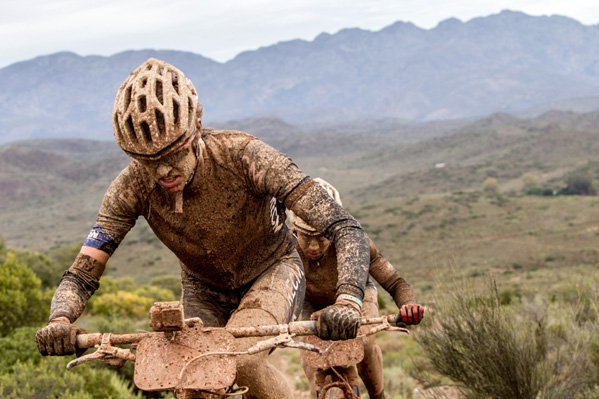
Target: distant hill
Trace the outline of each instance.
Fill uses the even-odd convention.
[[[480,189],[484,180],[489,177],[495,177],[505,190],[520,190],[522,186],[521,176],[528,171],[538,176],[541,182],[554,190],[564,186],[564,177],[569,173],[580,168],[588,169],[589,163],[595,163],[590,173],[599,179],[599,169],[597,165],[599,149],[599,111],[583,114],[553,111],[532,119],[519,119],[503,114],[495,114],[464,127],[457,133],[409,145],[401,144],[390,145],[355,159],[347,164],[348,173],[355,170],[365,173],[376,173],[384,178],[377,181],[370,179],[367,184],[354,185],[350,190],[355,201],[365,203],[378,199],[476,189]]]
[[[552,111],[531,120],[499,113],[459,126],[452,122],[444,126],[439,122],[435,127],[438,134],[427,140],[415,142],[398,140],[395,136],[348,132],[341,129],[317,130],[304,130],[277,119],[251,119],[227,122],[223,125],[249,132],[265,140],[290,156],[302,170],[314,177],[320,176],[336,185],[344,197],[344,205],[353,206],[398,197],[479,189],[487,177],[497,178],[503,190],[520,190],[522,174],[529,172],[537,175],[542,184],[556,189],[564,185],[564,178],[569,172],[583,168],[599,177],[599,158],[599,111],[583,114]],[[0,230],[9,242],[24,243],[11,235],[25,229],[22,234],[44,234],[51,225],[77,224],[80,232],[93,222],[104,192],[111,181],[129,160],[114,142],[70,140],[34,140],[11,143],[0,147],[0,202],[3,206],[0,226],[18,226],[8,232]]]
[[[510,113],[525,112],[528,117],[553,109],[592,111],[599,103],[599,25],[587,26],[562,16],[534,17],[518,12],[504,11],[498,14],[465,22],[450,18],[431,30],[421,29],[410,23],[397,22],[377,32],[348,28],[332,35],[323,33],[313,41],[294,40],[242,53],[228,63],[218,63],[196,54],[174,51],[128,51],[108,57],[91,56],[81,57],[72,53],[59,53],[17,63],[1,69],[0,78],[0,143],[24,139],[73,137],[100,140],[111,139],[110,113],[116,90],[129,73],[148,57],[158,57],[179,66],[194,82],[205,107],[206,123],[260,117],[276,117],[300,127],[326,122],[335,124],[361,121],[406,120],[428,121],[477,117],[498,112]]]

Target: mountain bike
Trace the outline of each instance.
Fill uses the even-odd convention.
[[[292,339],[297,336],[312,336],[316,334],[316,321],[300,321],[287,324],[250,327],[204,327],[199,318],[184,319],[182,303],[177,302],[156,302],[150,310],[150,327],[155,331],[129,334],[94,333],[77,335],[76,348],[96,348],[95,352],[79,357],[68,363],[67,370],[91,360],[101,361],[114,367],[122,367],[126,361],[135,362],[134,383],[140,390],[147,391],[174,390],[177,399],[218,399],[247,393],[248,387],[235,387],[236,369],[236,355],[250,355],[279,347],[290,347],[309,351],[318,356],[324,352],[319,347],[309,342],[300,342]],[[400,316],[393,315],[374,318],[362,318],[362,325],[375,325],[368,334],[384,330],[409,331],[404,328],[393,327]],[[346,358],[333,346],[325,351],[324,365],[337,366],[338,359],[344,359],[341,363],[355,361],[355,357]],[[235,338],[270,337],[241,352],[235,351]],[[324,391],[339,387],[343,393],[347,391],[342,381],[338,380]],[[130,344],[131,348],[121,347]]]

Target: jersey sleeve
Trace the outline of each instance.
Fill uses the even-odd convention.
[[[93,247],[112,255],[122,240],[133,226],[134,226],[138,216],[142,214],[141,187],[131,164],[123,170],[111,184],[106,192],[95,223],[90,232],[83,245]]]
[[[375,280],[392,296],[398,308],[406,304],[415,303],[414,293],[410,285],[399,274],[389,261],[384,258],[379,251],[372,240],[370,240],[370,273]]]
[[[242,155],[242,160],[244,171],[250,187],[255,194],[259,196],[264,195],[270,195],[276,198],[283,204],[289,195],[300,183],[308,178],[293,162],[289,157],[260,140],[254,139],[247,144]]]

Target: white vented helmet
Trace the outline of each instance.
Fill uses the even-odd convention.
[[[292,211],[288,211],[290,221],[295,229],[303,232],[309,234],[313,234],[318,232],[314,228],[308,225],[305,221],[300,218]],[[323,179],[319,178],[314,178],[313,180],[321,185],[334,200],[342,207],[342,204],[338,190],[333,186],[329,183]]]
[[[154,58],[150,58],[134,71],[124,82],[119,89],[116,96],[113,109],[113,130],[118,145],[130,156],[148,159],[156,159],[168,152],[172,148],[183,143],[195,132],[196,116],[196,111],[198,104],[198,97],[192,82],[177,68],[163,61]]]

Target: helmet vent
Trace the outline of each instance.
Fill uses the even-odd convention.
[[[193,121],[193,114],[194,110],[193,103],[191,97],[189,97],[187,98],[188,102],[188,119],[189,121]]]
[[[148,82],[147,78],[146,78],[142,80],[141,84],[141,88],[145,88],[147,84],[147,80]]]
[[[152,137],[150,128],[148,124],[145,121],[140,124],[142,131],[144,138],[147,142],[152,142]]]
[[[173,99],[172,103],[173,109],[174,124],[176,127],[179,123],[179,106],[178,102]]]
[[[133,117],[129,116],[126,121],[125,125],[124,125],[126,132],[129,137],[131,141],[137,142],[137,138],[135,132],[133,123],[132,118]]]
[[[146,100],[146,96],[139,96],[138,99],[138,107],[140,111],[142,113],[146,111],[147,107]]]
[[[162,81],[158,80],[156,80],[156,86],[155,90],[156,92],[156,96],[161,104],[164,105],[163,94],[163,88]]]
[[[175,91],[178,95],[180,95],[179,88],[179,83],[177,74],[174,72],[172,72],[172,85]]]
[[[114,121],[113,125],[120,139],[123,140],[123,134],[121,130],[119,125],[118,118],[117,114],[115,112],[114,117]]]
[[[158,130],[159,130],[160,136],[165,136],[166,132],[165,121],[163,113],[156,109],[155,112],[156,119]]]
[[[128,86],[125,92],[124,103],[123,109],[126,110],[128,109],[131,99],[132,86]]]
[[[159,70],[159,74],[162,75],[164,75],[164,72],[165,70],[162,66]]]

